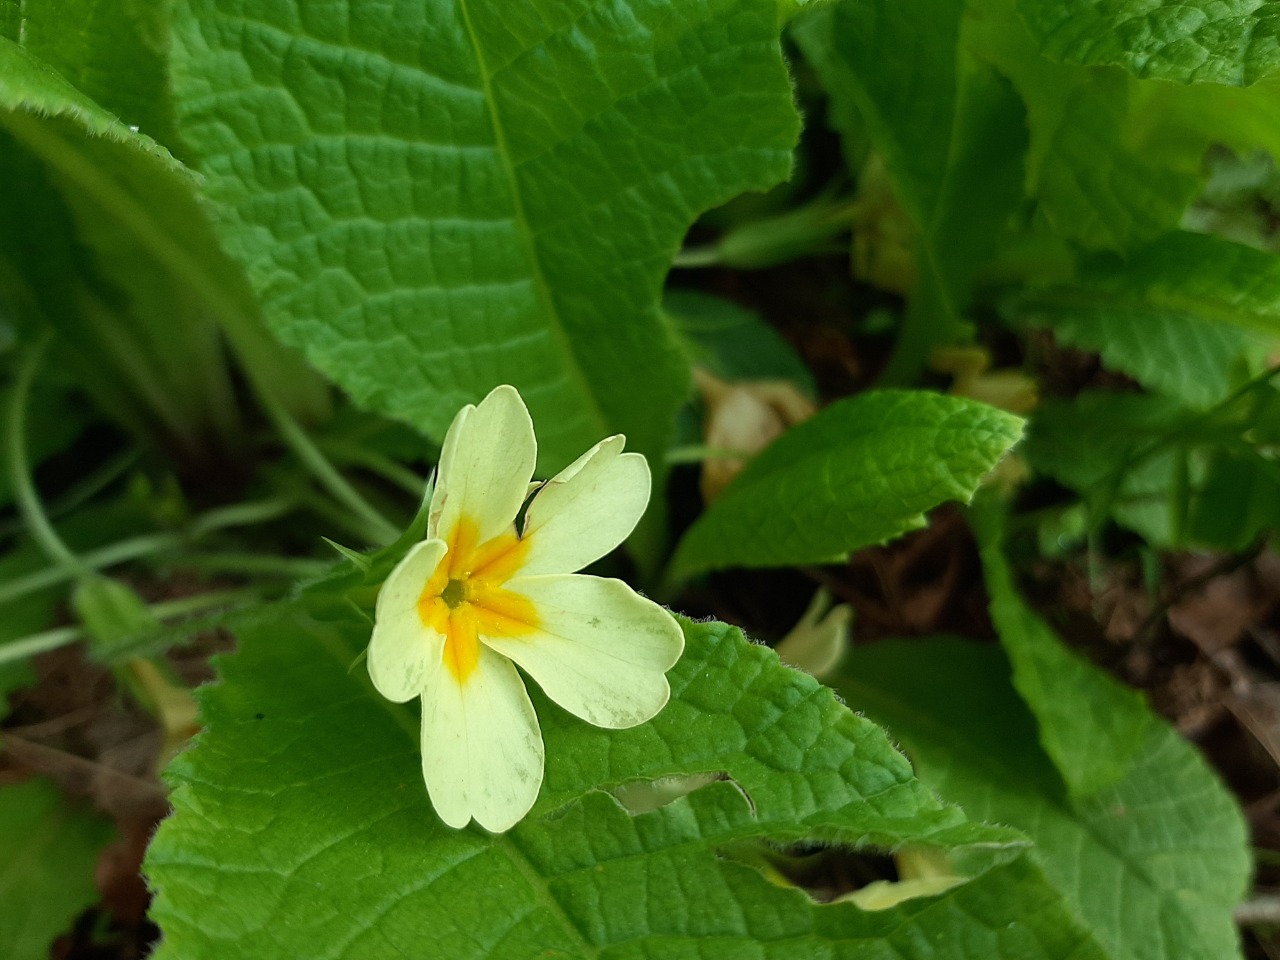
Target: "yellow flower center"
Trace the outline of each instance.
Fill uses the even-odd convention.
[[[417,604],[422,622],[445,637],[445,663],[459,682],[466,680],[478,662],[480,635],[507,637],[527,635],[537,630],[538,618],[533,604],[526,598],[502,587],[524,564],[528,543],[519,539],[513,529],[483,543],[477,543],[477,525],[464,516],[445,539],[449,548],[439,567],[424,587]]]

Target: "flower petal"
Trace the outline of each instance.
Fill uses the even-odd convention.
[[[536,462],[537,447],[531,418],[517,390],[504,384],[492,390],[478,406],[466,405],[456,416],[447,433],[442,450],[428,521],[428,536],[447,539],[459,519],[465,516],[477,525],[477,542],[481,543],[509,529],[523,504]]]
[[[528,508],[521,538],[529,543],[529,552],[520,574],[573,573],[607,554],[627,538],[641,517],[649,501],[651,481],[648,463],[640,453],[622,453],[625,439],[621,434],[603,440],[541,487]]]
[[[430,672],[422,701],[422,769],[431,801],[441,819],[452,828],[463,828],[472,818],[491,832],[504,832],[520,820],[534,804],[542,782],[544,754],[539,724],[520,675],[509,660],[482,646],[476,666],[460,684],[442,664]]]
[[[637,594],[622,581],[579,575],[546,575],[512,579],[505,588],[526,597],[534,604],[538,617],[535,631],[516,637],[481,637],[482,644],[512,659],[537,681],[549,698],[570,712],[595,725],[612,729],[635,726],[658,714],[671,695],[665,673],[678,661],[684,646],[683,633],[671,615],[659,605]]]
[[[418,610],[418,601],[427,582],[438,567],[446,552],[446,544],[439,540],[428,540],[415,544],[389,575],[377,596],[374,626],[367,654],[367,668],[375,687],[386,698],[398,703],[406,702],[423,691],[429,664],[439,659],[444,637],[424,624]]]

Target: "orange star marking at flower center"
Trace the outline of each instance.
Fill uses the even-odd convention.
[[[477,545],[476,524],[461,517],[446,541],[449,546],[444,560],[426,584],[418,601],[419,615],[423,623],[445,637],[444,654],[445,664],[459,682],[465,681],[475,668],[479,655],[479,634],[512,638],[534,633],[538,627],[537,611],[528,599],[502,587],[522,566],[529,546],[511,531]]]

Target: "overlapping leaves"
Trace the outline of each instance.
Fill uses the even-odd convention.
[[[780,957],[873,957],[885,949],[918,958],[1097,957],[1088,938],[1071,922],[1009,831],[966,823],[958,810],[938,805],[876,726],[852,714],[812,679],[781,666],[774,655],[720,624],[686,625],[687,653],[671,674],[673,701],[655,720],[632,730],[608,732],[579,723],[533,691],[547,744],[547,774],[541,797],[528,818],[506,835],[446,829],[434,816],[420,780],[414,715],[380,700],[347,666],[364,642],[368,626],[317,623],[282,608],[241,630],[241,652],[221,663],[222,682],[204,693],[205,734],[171,769],[175,810],[149,852],[148,874],[158,894],[154,912],[166,935],[157,957],[219,957],[232,947],[243,957],[295,956],[346,958],[421,952],[426,944],[449,957],[737,957],[749,949]],[[909,842],[965,856],[976,877],[944,894],[869,913],[849,903],[817,905],[798,889],[777,886],[742,859],[741,851],[766,838],[777,845],[808,840],[889,850]],[[625,783],[708,772],[721,778],[650,813],[632,816],[606,790]]]
[[[837,402],[782,436],[751,462],[685,535],[674,563],[683,573],[729,566],[772,566],[825,562],[863,546],[883,541],[924,524],[924,512],[947,500],[969,501],[981,479],[1021,436],[1021,419],[974,401],[920,392],[883,391],[863,394]]]
[[[1243,820],[1237,807],[1198,754],[1173,731],[1153,718],[1119,780],[1086,796],[1069,796],[1056,766],[1037,741],[1045,719],[1034,717],[1009,683],[1009,664],[998,649],[949,640],[880,644],[856,654],[836,688],[903,741],[924,780],[946,798],[961,803],[971,815],[1020,827],[1036,842],[1032,855],[1112,960],[1219,960],[1239,954],[1231,910],[1244,890],[1249,868]],[[1117,689],[1094,673],[1096,683],[1072,682],[1075,709],[1093,719],[1130,705],[1116,700]],[[1081,663],[1074,680],[1087,681],[1091,668]],[[1099,750],[1098,763],[1114,768],[1113,758]],[[1049,690],[1036,706],[1048,706]]]
[[[654,455],[664,443],[687,385],[687,368],[660,308],[660,282],[695,214],[746,189],[760,189],[785,177],[798,124],[778,46],[778,12],[773,0],[724,0],[677,6],[658,0],[503,5],[433,3],[414,6],[284,3],[264,6],[239,0],[194,0],[180,18],[175,69],[182,131],[209,177],[209,193],[221,203],[229,248],[248,265],[274,328],[363,404],[405,420],[438,439],[455,411],[500,382],[516,384],[542,426],[542,469],[557,468],[602,435],[625,431],[631,447]]]

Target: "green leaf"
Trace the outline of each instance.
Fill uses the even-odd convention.
[[[1064,343],[1100,352],[1107,365],[1195,408],[1207,408],[1222,400],[1255,371],[1268,344],[1280,339],[1280,258],[1263,251],[1210,236],[1175,231],[1121,259],[1105,255],[1084,263],[1075,282],[1025,295],[1016,306],[1030,322],[1051,327]]]
[[[512,5],[433,3],[407,7],[370,2],[246,4],[243,0],[192,0],[178,9],[174,60],[180,127],[208,176],[208,192],[220,204],[228,246],[249,268],[273,327],[362,403],[440,437],[458,408],[501,381],[518,385],[539,424],[541,471],[558,468],[608,433],[624,431],[630,446],[653,456],[661,450],[687,388],[687,366],[659,307],[661,280],[696,213],[748,189],[762,189],[786,176],[798,123],[778,45],[778,8],[773,0],[717,0],[674,7],[663,0],[572,0]]]
[[[69,806],[56,788],[44,780],[34,779],[0,789],[0,899],[5,905],[0,914],[0,953],[13,960],[39,960],[49,957],[53,939],[68,930],[72,919],[99,898],[94,885],[94,869],[99,854],[113,833],[106,821]]]
[[[918,230],[916,283],[901,344],[889,376],[903,378],[917,371],[932,346],[961,339],[968,327],[963,318],[975,273],[990,259],[1004,226],[1023,194],[1023,159],[1027,146],[1023,105],[1006,80],[970,59],[960,47],[963,2],[956,0],[871,0],[825,7],[798,21],[793,33],[805,56],[814,64],[833,102],[832,120],[847,138],[870,136],[894,184],[896,195]],[[862,121],[850,129],[848,118],[856,114]]]
[[[1023,451],[1034,467],[1081,493],[1095,515],[1110,516],[1156,545],[1170,547],[1206,546],[1230,550],[1243,549],[1280,522],[1280,471],[1267,450],[1272,440],[1257,431],[1264,406],[1280,407],[1280,398],[1269,388],[1252,401],[1247,397],[1216,415],[1197,414],[1162,396],[1086,391],[1072,401],[1050,401],[1042,404],[1032,422]]]
[[[949,640],[882,643],[856,649],[837,688],[850,704],[882,723],[905,744],[922,779],[947,799],[961,804],[970,816],[1020,827],[1036,842],[1032,854],[1112,960],[1222,960],[1240,955],[1231,911],[1246,889],[1250,868],[1244,820],[1232,798],[1196,751],[1164,724],[1152,721],[1131,769],[1121,781],[1086,798],[1066,797],[1054,767],[1037,742],[1036,723],[1008,683],[1009,667],[999,649]],[[1102,682],[1077,706],[1082,710],[1129,709],[1123,701],[1111,701],[1115,686]]]
[[[1148,91],[1117,70],[1088,70],[1056,64],[1038,55],[1035,43],[1008,0],[991,0],[966,34],[975,53],[1008,77],[1026,105],[1031,140],[1027,160],[1028,187],[1055,234],[1090,248],[1124,250],[1175,228],[1200,183],[1202,155],[1215,134],[1197,129],[1190,138],[1184,125],[1171,132],[1159,122],[1169,104],[1155,104]],[[1219,138],[1225,124],[1216,124]]]
[[[1021,435],[1021,419],[974,401],[917,391],[878,391],[840,400],[783,435],[749,463],[690,529],[679,546],[672,568],[682,574],[730,566],[778,566],[825,562],[864,546],[882,542],[925,524],[924,512],[947,500],[968,501],[982,478]]]
[[[19,35],[21,25],[22,11],[19,0],[0,0],[0,38],[16,41]]]
[[[1266,0],[1239,0],[1228,4],[1208,0],[1036,0],[1018,0],[1018,9],[1029,25],[1043,53],[1054,59],[1072,63],[1119,65],[1134,75],[1193,83],[1250,84],[1280,69],[1280,16]]]
[[[970,514],[975,518],[990,605],[991,618],[1012,666],[1012,684],[1037,720],[1041,747],[1053,762],[1070,795],[1080,800],[1117,783],[1131,771],[1139,751],[1147,744],[1155,719],[1136,692],[1101,672],[1064,645],[1045,622],[1025,602],[1015,587],[1013,571],[1003,552],[1004,506],[988,497],[977,504]]]
[[[79,354],[80,379],[103,404],[131,427],[196,460],[213,452],[211,439],[226,441],[235,431],[234,406],[219,329],[229,337],[254,387],[304,416],[323,409],[327,401],[316,377],[268,337],[244,278],[218,246],[195,196],[195,178],[154,140],[119,121],[24,46],[0,38],[0,166],[6,182],[23,182],[25,189],[0,196],[0,295],[25,325],[58,326],[68,351]],[[60,20],[53,3],[35,2],[46,26],[34,31],[52,45]],[[115,87],[114,79],[93,74],[100,86]],[[103,59],[127,72],[127,62]]]
[[[73,86],[59,73],[20,44],[0,36],[0,108],[8,110],[23,110],[40,116],[69,117],[89,133],[127,143],[164,165],[175,167],[175,163],[160,146],[149,138],[132,131],[109,112]]]
[[[221,682],[201,695],[206,731],[170,768],[175,813],[162,827],[148,854],[147,874],[157,894],[153,912],[164,934],[156,959],[222,957],[231,946],[244,958],[290,956],[349,958],[421,953],[425,944],[450,959],[566,957],[736,958],[752,952],[775,957],[867,957],[866,942],[879,940],[888,952],[916,958],[1096,958],[1008,831],[965,823],[957,810],[940,806],[912,777],[909,766],[873,725],[851,713],[811,678],[780,666],[775,655],[721,624],[686,624],[686,655],[671,673],[673,700],[654,721],[627,731],[601,731],[566,715],[531,688],[547,745],[546,780],[532,813],[506,835],[442,827],[422,787],[414,714],[380,700],[348,666],[367,636],[368,625],[317,625],[283,608],[241,629],[239,653],[220,662]],[[749,849],[765,838],[780,845],[801,840],[889,850],[909,841],[969,858],[979,876],[937,897],[909,900],[884,911],[864,912],[851,904],[819,905],[720,851]],[[625,784],[706,772],[713,781],[649,813],[632,816],[606,790]]]
[[[693,290],[668,290],[663,303],[685,345],[691,362],[726,380],[785,380],[791,382],[811,398],[817,397],[813,375],[788,342],[756,313],[729,301]]]
[[[166,53],[169,36],[170,3],[166,2],[135,3],[128,0],[22,0],[22,46],[58,72],[80,92],[116,116],[124,124],[172,148],[176,140],[171,98],[168,90]]]

